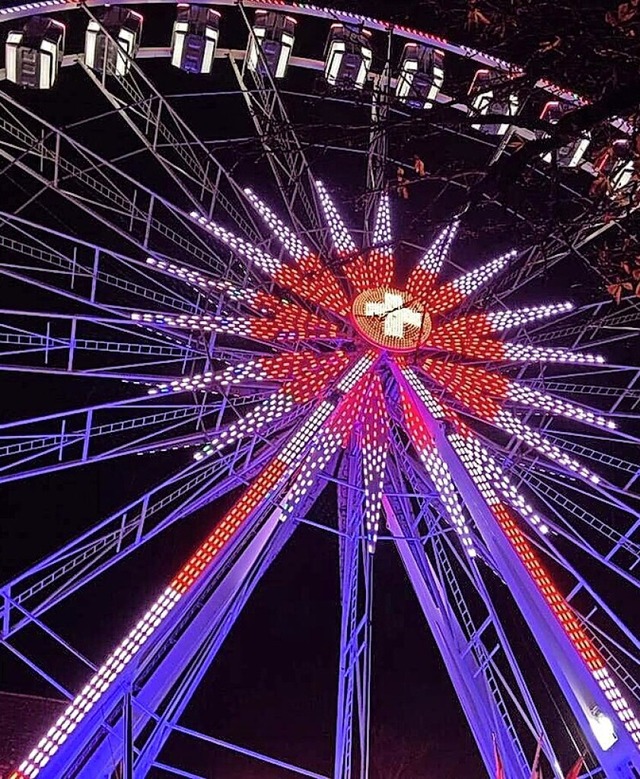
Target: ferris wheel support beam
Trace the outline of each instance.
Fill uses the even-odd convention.
[[[255,513],[238,536],[227,546],[199,583],[183,596],[179,607],[149,643],[145,644],[136,661],[130,665],[118,684],[114,684],[101,699],[101,705],[94,708],[73,731],[51,760],[39,773],[40,779],[57,779],[74,771],[75,779],[93,779],[113,772],[124,753],[122,719],[123,697],[130,691],[134,692],[134,708],[133,737],[139,750],[143,730],[152,720],[152,713],[162,709],[162,704],[180,685],[201,650],[213,640],[220,646],[220,635],[231,626],[226,620],[232,613],[234,619],[255,585],[254,570],[266,553],[272,559],[269,549],[282,547],[292,528],[280,522],[278,508],[263,521],[263,512]],[[142,779],[150,766],[140,766],[138,773]],[[107,719],[111,730],[105,733],[103,723]]]
[[[195,651],[190,648],[191,660],[183,666],[182,673],[177,674],[173,663],[169,664],[167,681],[157,680],[153,677],[135,697],[148,714],[159,710],[158,702],[163,699],[162,714],[159,718],[152,717],[151,731],[145,734],[145,744],[139,745],[134,763],[135,776],[142,778],[147,776],[164,745],[185,709],[253,591],[255,587],[295,530],[294,522],[281,522],[277,509],[258,534],[262,546],[253,556],[253,563],[241,581],[217,608],[213,619],[209,618],[206,624],[206,633],[194,625],[193,638],[187,639],[186,635],[179,641],[195,644]],[[180,679],[177,687],[168,694],[155,696],[151,690],[158,684],[163,688],[169,688],[176,678]],[[233,582],[234,574],[230,570],[228,576]],[[223,589],[226,579],[218,587]],[[85,772],[87,779],[93,775]],[[143,728],[138,724],[138,732]]]
[[[608,776],[630,778],[634,775],[631,766],[640,767],[640,753],[606,697],[525,567],[520,557],[497,523],[495,516],[466,469],[444,428],[414,393],[413,398],[427,428],[449,468],[459,493],[470,510],[476,525],[540,648],[556,679],[559,686],[593,753]],[[596,712],[605,713],[615,730],[616,740],[604,749],[597,738]],[[405,378],[399,375],[399,381],[404,382]]]
[[[523,677],[507,636],[479,572],[463,559],[446,535],[430,532],[428,520],[424,518],[427,528],[427,535],[436,556],[440,588],[452,593],[456,608],[456,615],[449,611],[450,619],[461,620],[467,645],[466,654],[471,654],[479,667],[473,678],[483,678],[493,705],[494,732],[501,729],[502,737],[512,744],[515,757],[524,775],[529,776],[529,765],[513,721],[512,708],[517,712],[534,739],[538,740],[542,734],[544,751],[554,769],[554,775],[561,779],[558,762],[542,720]],[[451,565],[450,555],[454,556],[458,567],[462,568],[475,591],[483,601],[487,616],[479,626],[471,613],[459,581]],[[413,539],[414,553],[419,555],[419,550],[425,551],[425,539],[418,543],[420,536],[418,523],[406,525],[410,510],[405,499],[390,497],[392,506],[400,507],[395,514],[402,518],[405,525],[404,537]],[[509,663],[520,697],[514,692],[495,662],[495,656],[501,649]],[[395,478],[396,486],[403,481],[401,474],[406,476],[407,470],[396,465]],[[490,566],[490,555],[475,538],[476,548]],[[410,479],[411,483],[416,477],[420,482],[424,477],[424,467],[421,473],[415,473]],[[475,721],[470,718],[469,725],[476,738]],[[487,634],[491,635],[494,646],[487,647]]]
[[[388,143],[387,124],[389,113],[391,66],[391,50],[393,38],[393,27],[390,27],[387,36],[387,47],[386,60],[382,73],[376,75],[373,80],[373,91],[371,101],[371,119],[367,157],[367,164],[365,210],[365,237],[366,245],[371,245],[377,209],[380,198],[387,188],[387,179],[386,170],[388,155]]]
[[[140,67],[136,61],[100,22],[87,4],[83,2],[82,6],[88,17],[94,22],[128,62],[128,72],[125,76],[118,75],[114,80],[132,102],[128,105],[109,90],[106,83],[106,68],[100,80],[80,59],[83,69],[140,139],[146,148],[157,160],[195,206],[212,216],[216,202],[233,221],[253,240],[260,240],[261,236],[252,212],[244,203],[240,188],[201,140],[188,126]],[[242,211],[235,207],[229,198],[220,189],[221,178],[227,182],[243,207]],[[159,149],[163,143],[165,148],[178,156],[175,164],[160,155]],[[197,195],[189,188],[188,183],[196,184]],[[211,181],[210,174],[212,166],[215,170],[215,179]],[[209,197],[209,204],[201,203],[206,193]],[[182,170],[181,165],[186,165],[188,171]]]
[[[208,267],[225,274],[225,265],[218,258],[187,212],[134,179],[110,162],[91,151],[60,129],[54,126],[14,100],[5,93],[0,92],[0,132],[11,139],[11,143],[3,142],[0,134],[0,156],[8,162],[7,169],[13,167],[28,174],[41,184],[67,199],[141,251],[159,258],[151,246],[152,230],[202,262]],[[62,153],[62,146],[78,156],[84,167],[67,160]],[[166,217],[176,220],[180,227],[180,232],[166,224]],[[26,129],[27,123],[35,123],[40,136]],[[67,188],[74,182],[86,189],[77,192]],[[155,213],[160,206],[165,210],[164,219],[158,219]],[[126,190],[113,186],[115,177]],[[190,234],[198,243],[184,238],[184,233]],[[114,215],[119,217],[118,223],[111,220]],[[53,140],[53,149],[46,146]]]
[[[275,79],[265,60],[261,45],[257,39],[242,0],[238,5],[250,38],[253,42],[258,58],[262,65],[265,75],[260,74],[257,69],[249,70],[245,56],[241,70],[233,56],[229,53],[229,61],[273,173],[277,182],[289,216],[300,234],[307,234],[307,238],[319,249],[323,244],[326,233],[325,223],[317,205],[313,176],[304,150],[288,114]],[[255,88],[250,90],[245,80],[248,72]]]
[[[458,563],[465,571],[474,588],[484,603],[488,616],[480,629],[475,629],[476,635],[471,634],[471,641],[475,643],[476,649],[483,643],[483,666],[490,664],[484,671],[491,691],[505,722],[507,731],[515,742],[517,752],[520,756],[523,769],[526,775],[529,767],[518,735],[508,714],[504,695],[500,695],[499,679],[534,740],[540,742],[557,779],[562,779],[562,773],[547,730],[529,689],[497,611],[478,568],[470,566],[454,548],[454,554]],[[519,700],[494,661],[495,650],[489,651],[482,639],[482,635],[488,625],[492,625],[501,649],[507,659],[521,698]],[[439,555],[445,562],[442,569],[449,572],[449,585],[452,591],[461,589],[446,557],[440,551]],[[443,550],[444,541],[436,536],[432,542],[434,547]],[[474,625],[470,613],[467,618],[468,625]],[[457,600],[464,602],[461,592]],[[445,539],[451,548],[451,540]]]
[[[490,667],[486,663],[481,668],[470,643],[453,613],[442,584],[422,546],[410,528],[401,502],[384,498],[384,507],[388,526],[395,539],[395,544],[421,608],[432,630],[432,634],[444,661],[462,708],[469,722],[481,756],[489,775],[493,775],[495,765],[493,735],[497,737],[506,777],[528,777],[528,767],[517,742],[508,734],[503,715],[489,687],[484,671]]]
[[[296,515],[283,522],[279,509],[275,509],[276,526],[270,539],[258,558],[245,583],[234,599],[230,601],[210,633],[202,643],[189,668],[183,676],[178,686],[164,703],[162,716],[152,716],[152,730],[145,735],[146,743],[138,749],[135,761],[135,776],[145,777],[156,761],[164,745],[173,732],[189,734],[276,766],[310,777],[318,777],[318,774],[250,750],[199,734],[179,726],[178,721],[254,589],[297,527]],[[319,483],[311,488],[300,507],[302,516],[315,500],[324,485]],[[281,507],[287,500],[286,496],[280,502]]]
[[[256,451],[256,438],[247,441],[227,455],[210,464],[190,462],[187,466],[147,491],[132,502],[7,583],[0,590],[0,620],[3,638],[9,637],[27,625],[29,620],[15,615],[12,606],[14,602],[35,616],[39,617],[165,530],[194,511],[247,482],[273,455],[273,447],[269,446]],[[273,446],[278,445],[282,437],[277,437]]]
[[[340,536],[341,626],[335,757],[333,779],[350,779],[357,774],[362,779],[368,779],[370,762],[370,717],[372,602],[372,570],[373,556],[366,552],[363,536],[363,492],[355,487],[361,467],[359,452],[351,450],[344,457],[339,475],[338,496],[338,511]],[[354,725],[357,724],[359,737],[357,770],[353,767]]]

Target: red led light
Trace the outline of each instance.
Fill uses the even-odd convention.
[[[421,367],[438,383],[475,413],[489,421],[493,420],[502,407],[502,401],[506,398],[511,381],[497,372],[490,372],[483,369],[458,363],[446,362],[433,359],[424,359]]]
[[[443,332],[443,328],[436,328],[430,335],[427,345],[466,357],[491,361],[501,361],[506,359],[504,343],[493,339],[481,338],[453,333]]]
[[[448,282],[432,290],[426,297],[425,304],[428,309],[433,315],[444,313],[457,307],[465,300],[466,295],[456,289],[453,282]]]
[[[212,533],[183,567],[169,586],[181,594],[188,590],[208,565],[219,553],[255,508],[259,505],[285,472],[287,465],[276,459],[269,464],[251,485],[232,508],[218,524]]]
[[[321,361],[304,369],[301,375],[292,383],[285,385],[283,391],[292,396],[294,400],[300,403],[305,403],[318,397],[330,381],[334,380],[349,364],[349,358],[342,352],[335,352],[325,356]]]
[[[605,667],[604,660],[585,631],[580,622],[550,578],[531,545],[522,533],[514,520],[508,507],[501,503],[491,505],[492,511],[504,533],[541,593],[569,639],[591,672],[597,671]]]
[[[282,302],[271,317],[255,318],[250,318],[250,336],[264,341],[278,340],[294,340],[334,338],[338,335],[338,326],[328,322],[292,303]]]

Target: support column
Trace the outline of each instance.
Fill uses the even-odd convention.
[[[357,484],[361,468],[360,453],[354,449],[343,461],[338,497],[339,524],[342,535],[340,539],[341,611],[341,626],[334,779],[350,779],[357,774],[362,779],[369,777],[370,743],[371,625],[372,613],[372,556],[367,552],[363,535],[362,520],[363,493],[350,485]],[[358,730],[358,761],[355,769],[353,763],[354,747],[353,738],[356,717]]]
[[[417,383],[409,384],[404,376],[399,376],[402,385],[411,396],[414,407],[447,466],[458,491],[469,511],[499,571],[529,627],[593,753],[608,777],[635,779],[640,768],[640,752],[597,679],[606,676],[610,685],[615,686],[602,660],[602,670],[593,670],[587,663],[597,652],[584,633],[584,639],[579,638],[566,620],[575,617],[547,575],[534,549],[524,536],[508,510],[499,503],[490,505],[487,491],[480,488],[463,461],[466,446],[464,436],[453,429],[449,431],[447,421],[437,421],[432,412],[437,406],[435,399],[428,409],[422,398],[429,393]],[[576,645],[577,641],[586,642],[585,647]],[[482,479],[480,471],[475,477]]]
[[[489,775],[493,776],[495,772],[495,761],[493,741],[495,736],[505,769],[505,774],[509,779],[526,778],[530,772],[519,743],[507,732],[507,728],[482,668],[478,662],[461,627],[451,609],[447,596],[435,571],[420,542],[416,539],[407,519],[386,497],[384,503],[389,530],[397,539],[395,543],[411,583],[440,652],[465,715],[470,724],[480,753]]]

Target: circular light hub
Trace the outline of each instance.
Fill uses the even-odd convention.
[[[353,321],[360,334],[369,342],[390,351],[405,352],[413,350],[426,340],[431,331],[431,320],[422,303],[411,296],[405,291],[389,287],[379,287],[359,294],[355,299],[352,306]]]

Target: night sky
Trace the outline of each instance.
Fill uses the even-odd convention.
[[[339,576],[336,535],[301,525],[256,590],[183,719],[185,725],[328,775],[332,770],[339,628]],[[372,702],[372,779],[447,779],[484,776],[483,766],[442,662],[395,550],[382,542],[376,554]],[[108,462],[0,487],[0,543],[4,581],[149,487],[166,474],[183,466],[190,453],[167,453]],[[95,662],[104,657],[237,496],[237,492],[176,525],[115,570],[110,571],[50,615],[51,625]],[[307,123],[310,163],[332,186],[352,224],[362,216],[363,161],[354,155],[328,152],[325,144],[358,145],[367,131],[362,107],[292,99],[293,122]],[[52,377],[3,374],[8,398],[0,412],[2,420],[93,404],[113,397],[113,389],[88,380]],[[402,266],[408,268],[442,222],[463,205],[467,190],[454,186],[444,191],[436,179],[414,188],[409,203],[394,202],[394,228],[401,242],[397,252]],[[391,132],[389,178],[397,161],[408,166],[414,153],[421,154],[428,166],[459,166],[461,176],[485,168],[492,150],[486,143],[473,144],[452,132],[421,125],[412,132],[402,125]],[[477,45],[527,62],[542,71],[562,67],[554,52],[546,62],[536,58],[537,48],[561,21],[550,3],[504,2],[486,3],[491,13],[513,13],[522,32],[520,49],[516,33],[476,41]],[[465,2],[378,2],[335,2],[336,7],[358,10],[438,32],[460,41],[474,38],[465,26]],[[284,779],[294,774],[177,736],[164,753],[167,759],[205,776],[238,779]],[[517,225],[501,210],[490,205],[468,214],[455,261],[463,267],[510,247]],[[237,99],[221,96],[200,104],[184,97],[174,102],[201,137],[208,139],[250,136],[253,130]],[[63,124],[104,107],[73,68],[53,94],[26,98]],[[264,161],[250,142],[219,151],[241,184],[250,184],[267,201],[275,196]],[[567,194],[560,193],[550,211],[548,181],[509,193],[520,204],[536,185],[541,191],[530,206],[537,222],[521,226],[535,236],[546,215],[560,220],[574,208]],[[75,690],[87,675],[79,664],[68,662],[36,634],[28,634],[23,641],[37,656],[53,665],[62,683]],[[8,655],[0,667],[0,685],[6,690],[51,695],[51,690]],[[592,278],[578,279],[571,268],[548,278],[518,299],[525,304],[555,285],[567,285],[586,301],[601,294]],[[69,207],[47,198],[30,212],[33,217],[44,214],[82,235],[87,229]],[[60,301],[43,293],[36,299],[20,285],[7,281],[2,295],[13,305],[53,310]],[[148,73],[170,93],[180,94],[190,89],[188,77],[171,70],[166,63],[148,63]],[[171,11],[158,10],[153,20],[148,10],[145,45],[167,42]],[[120,153],[132,140],[106,122],[95,142],[108,154]],[[564,7],[563,56],[575,60],[571,28],[576,19],[587,26],[577,3]],[[504,606],[507,622],[526,647],[526,629],[501,584],[496,583],[496,599]],[[334,526],[335,495],[329,487],[312,508],[311,520]],[[0,197],[13,206],[25,198],[26,180],[7,177],[0,184]],[[532,685],[554,687],[533,655],[527,672]],[[299,46],[314,46],[313,56],[321,56],[322,42],[301,22]],[[314,89],[306,74],[291,73],[290,90]],[[211,90],[231,88],[229,75],[214,74]],[[589,12],[602,23],[603,8],[593,2]],[[548,709],[562,731],[564,712]],[[468,77],[466,62],[454,78]],[[95,125],[81,131],[89,136],[98,132]],[[571,744],[562,757],[571,760]]]

